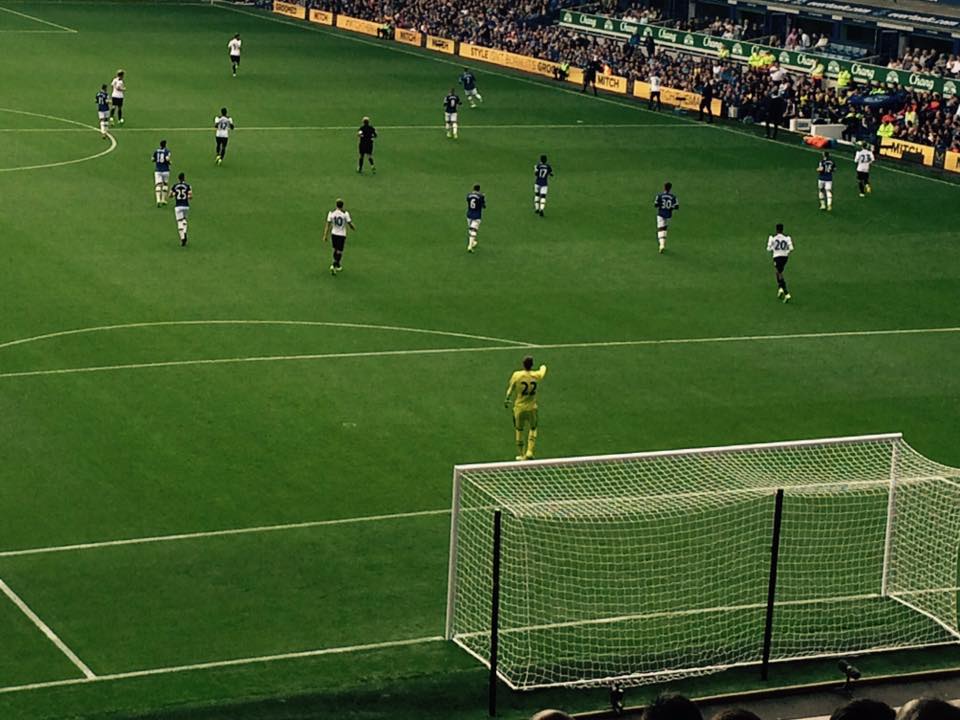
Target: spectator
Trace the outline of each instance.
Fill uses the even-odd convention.
[[[547,709],[538,712],[532,716],[531,720],[573,720],[569,714],[559,710]]]
[[[694,703],[684,696],[673,694],[662,694],[646,707],[642,716],[642,720],[703,720],[702,714]]]
[[[910,701],[900,708],[896,716],[896,720],[960,720],[960,709],[943,700],[932,698],[919,698]]]
[[[895,720],[895,711],[886,703],[869,699],[857,699],[835,710],[830,717],[830,720]]]
[[[713,720],[761,720],[759,716],[748,710],[739,708],[737,709],[730,709],[722,712],[714,716]]]

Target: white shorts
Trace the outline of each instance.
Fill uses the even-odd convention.
[[[657,214],[657,226],[658,230],[665,229],[669,226],[668,225],[669,219],[661,216]]]
[[[818,190],[825,190],[832,191],[832,180],[825,181],[823,180],[818,180]]]
[[[154,175],[155,179],[155,184],[169,184],[169,171],[163,172],[155,171]]]
[[[547,196],[548,186],[546,185],[539,185],[535,184],[534,189],[535,195],[542,196]]]
[[[109,110],[104,110],[106,111],[98,111],[98,116],[100,120],[105,120],[109,119],[110,114]]]
[[[454,123],[458,122],[458,113],[445,113],[445,122],[449,123],[453,122]]]
[[[479,97],[479,94],[478,89],[474,88],[475,89],[465,91],[466,96],[469,97]]]
[[[184,220],[186,220],[189,213],[189,206],[175,206],[175,218],[178,222]]]
[[[480,225],[481,221],[480,219],[468,219],[468,228],[472,230],[478,230]]]

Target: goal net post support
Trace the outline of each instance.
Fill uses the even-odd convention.
[[[939,464],[914,451],[899,434],[876,435],[522,462],[461,465],[454,468],[446,626],[446,636],[490,669],[492,642],[496,642],[495,674],[511,689],[663,682],[743,666],[862,653],[960,642],[957,617],[958,553],[960,549],[960,469]],[[494,514],[499,519],[498,632],[492,629]]]

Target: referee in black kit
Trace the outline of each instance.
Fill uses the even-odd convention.
[[[363,117],[361,126],[358,131],[359,145],[359,156],[357,172],[362,174],[363,170],[364,156],[368,157],[372,173],[376,175],[376,169],[373,156],[374,148],[374,140],[377,136],[376,129],[371,125],[368,117]]]

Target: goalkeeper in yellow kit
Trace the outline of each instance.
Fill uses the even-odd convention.
[[[511,375],[504,404],[507,408],[513,398],[513,414],[516,442],[518,450],[516,460],[533,459],[537,437],[537,391],[539,383],[545,377],[547,370],[546,365],[541,365],[538,370],[533,370],[533,358],[529,355],[523,359],[523,369],[515,372]],[[528,430],[526,443],[523,436],[524,430]]]

